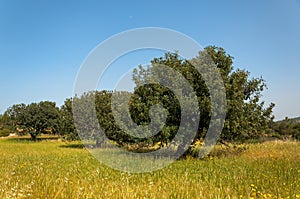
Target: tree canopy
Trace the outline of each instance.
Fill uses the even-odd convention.
[[[209,46],[204,51],[199,53],[199,56],[191,60],[187,60],[181,59],[177,53],[166,53],[164,57],[156,58],[152,61],[152,65],[157,64],[162,64],[178,71],[189,81],[196,93],[201,114],[197,138],[203,138],[208,128],[211,115],[211,105],[210,94],[205,82],[200,73],[193,68],[193,63],[203,61],[201,53],[207,53],[212,58],[222,77],[226,91],[227,109],[226,119],[222,133],[220,138],[227,140],[241,140],[258,137],[269,130],[269,123],[273,120],[272,111],[274,104],[265,107],[265,103],[261,100],[262,92],[266,87],[265,81],[261,78],[250,78],[250,73],[244,70],[237,69],[233,71],[233,57],[227,54],[224,49],[219,47]],[[156,95],[161,95],[161,98],[169,100],[169,107],[171,103],[172,110],[178,110],[173,114],[169,114],[167,125],[174,126],[178,123],[180,112],[179,104],[169,99],[173,96],[167,90],[156,85],[151,85],[152,90],[156,90]],[[137,85],[141,85],[147,77],[154,75],[151,72],[153,65],[147,68],[140,66],[134,73],[133,79]],[[147,117],[147,109],[145,108],[132,118],[138,118],[137,123],[146,121]],[[147,102],[141,101],[136,106],[149,108],[156,101],[150,100]],[[139,94],[147,92],[149,85],[139,88]],[[184,89],[181,94],[184,95]]]
[[[22,104],[18,104],[14,105],[7,110],[5,114],[7,114],[15,128],[20,134],[29,133],[34,141],[38,135],[44,132],[55,134],[58,133],[60,126],[60,117],[59,110],[54,102],[43,101],[38,103],[32,103],[28,105]]]

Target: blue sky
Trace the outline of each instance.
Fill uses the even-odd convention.
[[[191,37],[203,46],[212,45],[221,46],[235,58],[234,66],[250,71],[253,77],[262,76],[267,82],[269,88],[264,94],[264,100],[268,103],[273,102],[277,105],[273,112],[278,120],[287,116],[291,117],[300,116],[300,77],[300,60],[300,0],[222,1],[201,1],[197,0],[193,1],[113,1],[62,1],[0,0],[0,99],[0,113],[4,111],[11,105],[22,102],[29,103],[35,101],[48,100],[55,101],[60,106],[66,98],[72,96],[74,82],[80,66],[91,50],[110,36],[129,29],[145,27],[160,27],[173,29]],[[162,52],[149,52],[144,56],[139,56],[124,60],[123,65],[145,64],[154,56]]]

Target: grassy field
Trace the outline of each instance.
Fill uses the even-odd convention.
[[[222,198],[300,198],[300,143],[292,142],[268,142],[261,144],[255,144],[247,145],[247,149],[237,156],[230,156],[201,160],[190,159],[177,161],[164,169],[150,173],[134,174],[119,172],[101,164],[89,154],[87,150],[79,148],[68,148],[65,143],[51,140],[33,143],[28,141],[18,141],[11,139],[0,139],[0,150],[1,154],[0,163],[0,198],[103,198]]]

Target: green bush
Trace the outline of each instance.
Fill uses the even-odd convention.
[[[300,141],[300,132],[298,132],[294,134],[293,137],[295,139],[299,141]]]
[[[282,137],[279,133],[275,133],[271,136],[278,139],[282,139]]]
[[[5,137],[9,136],[10,132],[10,130],[8,129],[4,129],[0,130],[0,137]]]

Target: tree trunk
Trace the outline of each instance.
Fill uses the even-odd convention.
[[[101,143],[99,139],[100,138],[96,138],[96,148],[100,148],[101,147]]]
[[[31,134],[29,135],[31,135],[31,139],[34,141],[38,140],[37,139],[37,135],[33,133]]]

